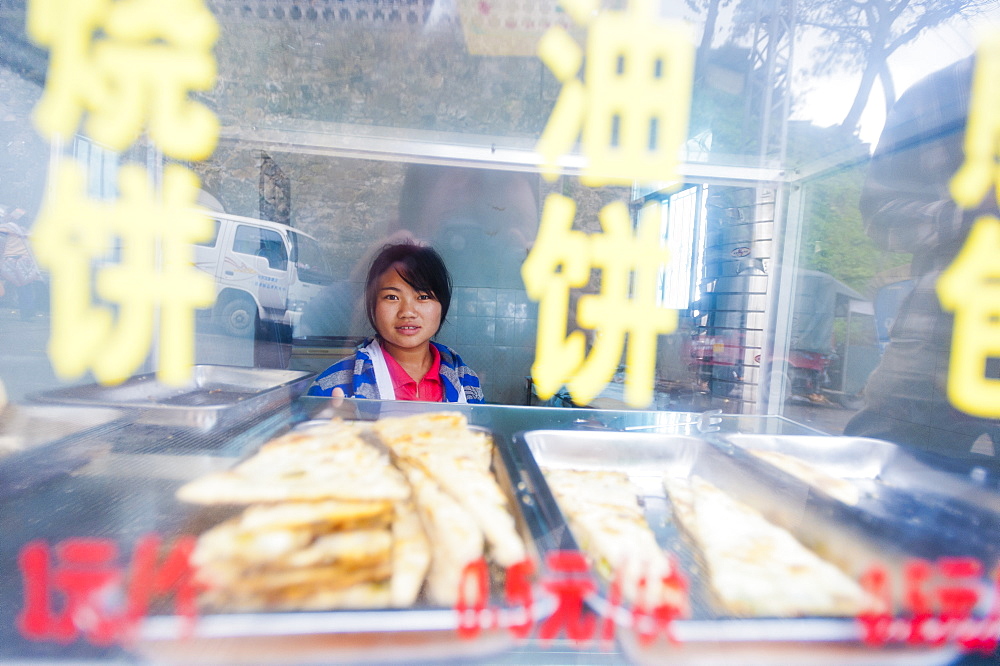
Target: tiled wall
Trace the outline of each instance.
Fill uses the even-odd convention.
[[[474,369],[481,378],[487,401],[509,404],[528,404],[527,379],[534,356],[537,315],[537,304],[531,301],[524,290],[480,287],[455,287],[448,320],[437,337],[438,341],[455,349],[467,364]]]

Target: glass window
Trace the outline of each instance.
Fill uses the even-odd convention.
[[[292,243],[292,260],[295,264],[299,280],[316,285],[326,285],[332,283],[333,277],[321,247],[314,239],[291,231],[289,237]]]
[[[119,396],[122,378],[149,377],[166,365],[219,380],[211,390],[177,397],[174,384],[142,380],[134,394],[142,409],[116,407],[95,430],[70,440],[73,456],[33,452],[44,483],[7,493],[5,479],[35,481],[0,450],[0,516],[27,514],[0,543],[0,580],[16,581],[21,545],[51,540],[53,560],[80,554],[55,543],[69,535],[112,539],[123,563],[144,524],[171,544],[180,530],[201,529],[229,510],[201,512],[177,500],[182,479],[232,464],[275,433],[334,413],[365,417],[412,408],[369,400],[385,396],[356,353],[381,335],[402,372],[418,374],[436,356],[490,403],[465,412],[494,434],[500,457],[541,464],[507,476],[531,491],[544,485],[546,464],[631,473],[656,538],[674,537],[683,508],[663,487],[661,454],[681,456],[669,467],[717,477],[723,495],[731,491],[857,578],[872,558],[895,557],[888,579],[911,586],[890,596],[949,605],[944,570],[930,577],[905,565],[914,558],[974,555],[983,563],[979,588],[993,590],[1000,553],[1000,244],[997,197],[1000,94],[999,0],[471,0],[0,0],[0,378],[17,409],[0,413],[0,449],[19,412],[61,396]],[[379,547],[353,585],[318,593],[294,582],[299,573],[333,576],[340,565],[301,573],[252,562],[253,590],[217,590],[219,621],[191,647],[241,639],[214,633],[239,624],[256,654],[256,629],[286,634],[279,645],[321,650],[340,642],[287,640],[302,627],[283,604],[324,605],[393,591],[383,577],[391,550]],[[447,316],[420,321],[375,330],[365,298],[369,267],[386,245],[432,247],[451,280]],[[335,377],[366,400],[295,399],[287,408],[232,399],[246,379],[312,372],[284,398],[343,360]],[[132,644],[29,641],[16,602],[0,623],[0,659],[131,657]],[[797,609],[767,616],[771,638],[802,638],[785,623],[830,637],[858,635],[856,619]],[[797,487],[795,465],[766,467],[729,435],[767,434],[756,442],[824,469]],[[25,598],[52,599],[55,632],[105,628],[89,607],[70,619],[74,600],[36,588]],[[628,640],[606,643],[576,661],[661,663],[681,654],[624,655]],[[695,621],[722,610],[705,571],[689,569]],[[393,627],[376,627],[395,654],[364,657],[389,662],[420,641],[419,657],[437,654],[419,635],[401,642]],[[192,242],[184,214],[197,203],[215,220],[211,239]],[[282,561],[308,564],[340,541],[296,529],[309,548]],[[529,428],[570,433],[526,452],[504,448]],[[514,661],[575,660],[526,640]],[[834,663],[825,640],[773,646]],[[382,514],[364,523],[374,546],[393,540]],[[702,627],[688,634],[746,640],[747,654],[769,660],[752,639]],[[892,625],[902,643],[865,661],[904,660],[906,631]],[[311,653],[285,660],[342,661],[351,655]],[[541,503],[520,524],[560,515]],[[489,631],[468,653],[474,658],[495,643]],[[220,425],[215,407],[235,404],[230,421]],[[732,607],[739,632],[756,619]],[[155,624],[138,628],[143,641],[163,635]],[[109,611],[132,605],[101,591]],[[157,421],[166,405],[183,423]],[[569,527],[541,530],[561,542]],[[827,489],[857,489],[845,502]],[[678,549],[680,563],[706,559]]]
[[[213,225],[211,237],[205,240],[196,243],[196,245],[207,247],[215,247],[217,243],[219,234],[221,227],[221,222],[216,219],[212,219]]]
[[[96,199],[111,199],[117,196],[118,190],[117,186],[119,158],[118,154],[83,136],[77,134],[73,139],[73,152],[76,159],[82,164],[86,165],[88,195]]]
[[[237,225],[232,248],[234,252],[266,258],[270,268],[277,270],[287,270],[287,264],[288,258],[284,243],[281,235],[275,231],[244,225]]]

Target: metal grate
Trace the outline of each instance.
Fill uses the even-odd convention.
[[[297,22],[360,23],[390,27],[397,26],[422,26],[427,23],[444,24],[458,23],[458,17],[451,3],[429,0],[309,0],[291,2],[280,0],[209,0],[208,5],[219,18],[236,18],[246,20],[259,20]]]

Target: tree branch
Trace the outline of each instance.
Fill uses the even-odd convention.
[[[896,97],[894,81],[889,67],[887,61],[883,61],[882,66],[879,70],[878,76],[881,82],[885,101],[885,109],[887,114],[895,103]]]
[[[940,11],[930,11],[919,16],[913,26],[909,28],[894,39],[887,45],[887,49],[892,53],[901,46],[916,38],[919,34],[925,30],[940,24],[956,15],[956,13],[951,13]]]

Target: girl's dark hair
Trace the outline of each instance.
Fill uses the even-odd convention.
[[[385,245],[377,254],[368,270],[365,288],[365,299],[366,313],[371,326],[377,331],[375,323],[375,312],[378,295],[377,291],[379,278],[388,270],[394,267],[404,281],[416,291],[429,293],[441,304],[441,324],[445,321],[450,306],[452,287],[451,277],[441,257],[433,248],[409,243]]]

